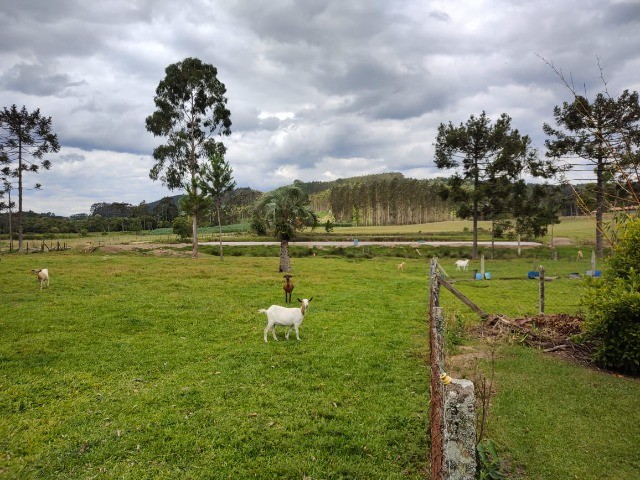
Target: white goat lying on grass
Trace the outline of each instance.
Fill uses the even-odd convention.
[[[285,337],[288,340],[291,329],[294,328],[297,340],[300,340],[299,333],[299,328],[309,307],[309,303],[313,298],[298,300],[301,304],[301,308],[288,308],[277,305],[273,305],[266,309],[260,309],[258,313],[266,313],[268,321],[264,333],[264,341],[267,342],[267,334],[271,330],[274,340],[278,341],[275,331],[275,326],[278,325],[288,327]]]
[[[46,285],[47,288],[49,285],[49,276],[48,269],[33,269],[32,271],[37,277],[39,281],[40,285],[40,289],[41,289]]]
[[[468,269],[469,259],[464,259],[466,260],[458,260],[455,262],[456,268],[458,271],[462,270],[466,270]]]

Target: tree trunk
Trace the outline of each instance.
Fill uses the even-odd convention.
[[[475,171],[474,175],[473,198],[473,248],[472,259],[477,260],[478,258],[478,218],[479,214],[478,209],[479,180],[478,167],[478,160],[477,157],[474,161]]]
[[[192,257],[194,258],[198,258],[199,254],[198,253],[198,240],[197,219],[197,215],[193,215],[193,221],[192,225],[193,225],[192,229],[193,235],[193,242]]]
[[[280,263],[279,272],[290,272],[291,270],[290,259],[288,245],[288,240],[281,240],[280,245]]]
[[[598,258],[603,258],[603,222],[604,200],[603,190],[604,188],[603,172],[604,172],[603,158],[600,152],[597,160],[596,183],[596,252]]]
[[[478,200],[474,194],[473,205],[473,251],[472,258],[477,261],[478,255]]]
[[[22,253],[23,251],[23,185],[22,176],[23,172],[22,167],[22,141],[20,137],[19,141],[18,152],[18,251]]]
[[[222,233],[221,227],[220,206],[220,199],[217,199],[216,208],[217,218],[219,230],[219,244],[220,260],[223,261],[223,254]]]

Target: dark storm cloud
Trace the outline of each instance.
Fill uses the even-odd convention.
[[[62,96],[70,93],[67,89],[85,84],[87,82],[81,81],[74,81],[66,74],[53,72],[49,67],[44,65],[19,63],[15,65],[0,76],[0,88],[36,96]]]

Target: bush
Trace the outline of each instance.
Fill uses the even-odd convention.
[[[628,374],[640,375],[640,273],[636,269],[640,262],[640,219],[628,220],[623,227],[623,232],[611,258],[608,262],[608,268],[602,280],[592,279],[586,291],[584,302],[587,308],[587,317],[585,321],[585,336],[597,344],[593,359],[601,366]]]
[[[192,223],[189,217],[185,215],[182,215],[175,218],[173,222],[173,232],[179,236],[182,241],[186,241],[191,237],[193,229],[192,227]]]

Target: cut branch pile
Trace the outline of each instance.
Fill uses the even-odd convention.
[[[571,339],[572,336],[581,333],[582,317],[565,314],[557,314],[553,315],[538,315],[531,317],[512,319],[503,315],[489,315],[483,327],[483,333],[496,336],[517,335],[523,344],[542,349],[546,352],[562,352],[581,361],[589,361],[592,346],[584,343],[578,343]]]

